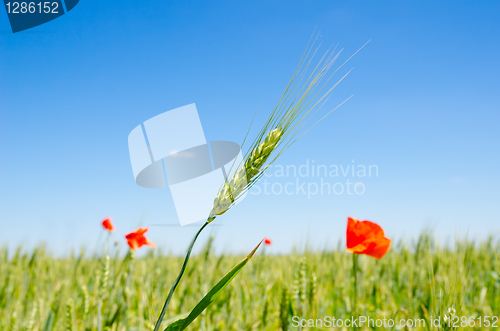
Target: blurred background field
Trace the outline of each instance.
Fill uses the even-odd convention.
[[[442,247],[430,235],[424,234],[414,243],[397,242],[380,262],[367,256],[359,256],[359,264],[357,312],[353,312],[352,255],[344,251],[344,246],[340,243],[337,249],[318,252],[297,252],[286,255],[266,255],[266,247],[262,247],[245,268],[206,311],[187,329],[194,330],[300,330],[292,326],[291,319],[295,315],[306,319],[327,317],[346,318],[355,314],[379,318],[416,318],[429,320],[430,316],[446,316],[450,307],[456,308],[456,316],[500,316],[500,270],[495,251],[500,253],[500,242],[494,238],[481,242],[460,241],[453,247]],[[0,330],[97,330],[100,322],[103,330],[151,330],[168,292],[183,262],[180,257],[166,255],[157,250],[150,250],[145,257],[137,258],[129,254],[124,258],[123,254],[107,258],[105,254],[91,258],[83,252],[62,258],[51,257],[42,246],[30,253],[0,251]],[[212,249],[213,237],[197,255],[192,257],[184,278],[173,298],[164,323],[165,327],[174,320],[189,312],[210,288],[243,257],[214,254]],[[441,330],[427,327],[408,330]]]

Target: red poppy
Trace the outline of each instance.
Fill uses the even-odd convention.
[[[383,229],[378,225],[372,222],[366,220],[361,222],[354,218],[348,216],[347,232],[346,230],[347,251],[357,254],[363,254],[371,256],[375,258],[380,259],[387,253],[390,247],[391,240],[385,237]]]
[[[111,220],[111,218],[107,218],[102,221],[102,223],[103,227],[110,232],[114,232],[116,229],[113,224]]]
[[[143,228],[139,227],[135,232],[128,233],[130,234],[125,235],[128,244],[131,249],[137,249],[144,245],[148,245],[152,248],[156,247],[154,243],[144,236],[144,233],[148,231],[148,228]]]
[[[272,243],[272,241],[268,238],[267,237],[264,239],[264,243],[267,245],[271,245]]]

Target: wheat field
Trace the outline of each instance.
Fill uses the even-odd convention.
[[[449,314],[449,308],[454,308],[458,317],[500,316],[500,269],[495,252],[500,252],[499,243],[493,239],[478,243],[462,241],[451,247],[440,246],[430,235],[422,235],[418,241],[411,243],[395,243],[387,255],[379,261],[367,256],[359,256],[359,273],[357,279],[357,300],[353,303],[352,257],[340,243],[337,249],[318,252],[292,253],[280,256],[265,255],[265,247],[260,249],[247,266],[221,294],[216,301],[187,329],[194,330],[332,330],[336,328],[297,326],[291,318],[320,319],[326,316],[341,318],[364,315],[372,318],[421,319],[427,321],[425,326],[403,328],[409,330],[448,330],[495,329],[494,325],[456,328],[448,326],[430,327],[429,319]],[[63,258],[52,258],[42,246],[24,255],[21,248],[12,253],[2,248],[0,255],[0,330],[18,331],[25,330],[138,330],[152,330],[166,295],[182,264],[182,258],[162,254],[157,250],[150,250],[145,257],[135,259],[132,255],[109,257],[103,256],[89,257],[84,253]],[[183,280],[173,298],[162,328],[188,313],[193,307],[224,274],[243,257],[213,254],[212,239],[205,243],[202,252],[192,257]],[[399,330],[398,326],[391,328],[364,325],[356,330]]]

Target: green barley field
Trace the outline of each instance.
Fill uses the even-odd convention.
[[[355,291],[352,273],[352,255],[346,252],[341,244],[334,250],[298,253],[280,256],[267,255],[263,246],[243,270],[215,301],[188,329],[195,330],[362,330],[500,330],[500,322],[495,323],[495,316],[500,316],[500,269],[495,252],[500,252],[499,242],[493,239],[482,242],[460,242],[453,247],[441,246],[430,235],[422,235],[418,241],[411,243],[395,243],[387,255],[379,261],[367,256],[359,256],[359,272]],[[64,258],[52,257],[41,247],[29,254],[0,250],[0,330],[18,331],[25,330],[124,330],[152,330],[167,294],[181,266],[182,258],[160,254],[158,249],[149,250],[147,257],[139,258],[118,256],[89,258],[85,253]],[[244,257],[215,255],[211,250],[212,240],[208,240],[201,252],[193,257],[168,309],[162,328],[188,313],[221,277]],[[294,322],[303,319],[324,322],[326,316],[344,319],[368,315],[371,319],[418,320],[424,324],[402,327],[368,325],[336,328],[323,325],[301,326]],[[455,327],[444,323],[444,318],[454,312]],[[430,326],[431,319],[441,318],[441,326]],[[460,326],[465,317],[470,325]]]

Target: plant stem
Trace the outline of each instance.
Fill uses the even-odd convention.
[[[97,311],[98,309],[97,324],[97,330],[99,331],[103,330],[102,329],[101,323],[102,325],[101,318],[101,312],[102,302],[102,298],[100,298],[98,304]]]
[[[176,280],[172,286],[169,293],[155,326],[154,331],[158,331],[159,330],[164,317],[168,306],[173,294],[181,279],[185,270],[194,245],[199,235],[202,231],[209,223],[208,219],[200,229],[199,229],[189,247],[181,269],[178,276]]]
[[[358,254],[354,253],[353,256],[353,268],[352,272],[353,284],[353,289],[352,306],[353,316],[357,316],[357,299],[358,301],[357,284],[358,264]],[[356,326],[352,329],[357,330]]]
[[[133,261],[131,260],[129,264],[129,268],[127,277],[126,282],[126,287],[129,288],[130,286],[131,279],[133,266]]]
[[[100,244],[103,231],[100,231],[97,239],[96,244],[93,255],[95,256],[93,257],[97,257],[98,255],[98,251]]]
[[[108,234],[106,238],[105,242],[104,246],[105,244],[104,251],[105,255],[109,255],[110,253],[108,252],[109,248],[109,243],[111,236],[111,232],[108,232]]]

